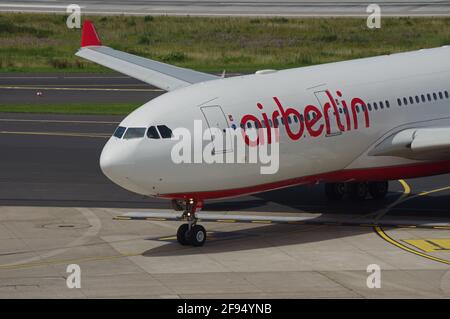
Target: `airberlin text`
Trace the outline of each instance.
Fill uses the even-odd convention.
[[[289,139],[296,141],[308,135],[311,137],[318,137],[325,134],[331,135],[333,123],[340,132],[355,130],[359,129],[358,116],[360,113],[364,118],[365,127],[369,129],[370,125],[369,113],[366,104],[361,98],[355,97],[350,100],[350,104],[343,98],[341,91],[336,91],[337,98],[333,97],[329,90],[325,91],[329,100],[323,104],[321,109],[314,105],[306,105],[301,113],[296,109],[290,107],[286,108],[278,97],[273,97],[273,101],[277,107],[270,117],[264,112],[264,107],[261,103],[257,103],[257,107],[262,113],[262,120],[258,119],[255,115],[249,114],[243,116],[240,123],[243,128],[248,127],[248,122],[250,122],[258,128],[262,128],[267,130],[267,134],[259,134],[255,139],[245,133],[245,144],[252,146],[256,146],[265,144],[264,135],[267,136],[267,143],[270,144],[274,141],[271,131],[271,127],[278,128],[279,119],[281,116],[281,123],[284,125],[286,133]],[[298,129],[295,131],[292,126],[293,118],[297,124]]]

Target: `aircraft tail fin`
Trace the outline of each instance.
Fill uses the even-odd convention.
[[[92,46],[101,46],[102,44],[94,26],[93,22],[89,20],[85,20],[83,24],[82,30],[81,47]]]

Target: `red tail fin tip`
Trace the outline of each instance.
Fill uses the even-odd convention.
[[[82,30],[81,47],[90,46],[100,46],[102,45],[98,35],[95,29],[93,22],[89,20],[84,20]]]

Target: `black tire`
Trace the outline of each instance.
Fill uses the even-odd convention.
[[[344,183],[329,183],[325,184],[325,193],[327,198],[332,201],[341,200],[344,196],[346,192],[346,187]]]
[[[349,185],[347,186],[349,197],[354,200],[363,200],[367,197],[368,187],[366,182],[352,182],[347,184]]]
[[[189,226],[188,224],[183,224],[178,228],[177,233],[177,240],[179,243],[180,244],[186,246],[184,245],[189,245],[190,243],[188,238]]]
[[[206,231],[204,227],[200,225],[194,225],[189,232],[188,237],[189,241],[191,245],[196,247],[203,246],[206,240]]]
[[[389,184],[388,181],[384,181],[380,182],[370,182],[369,185],[369,192],[372,198],[377,199],[381,199],[385,197],[388,192],[389,188]]]

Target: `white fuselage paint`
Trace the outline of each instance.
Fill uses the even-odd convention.
[[[220,106],[227,117],[231,114],[238,126],[244,114],[252,114],[262,121],[262,111],[270,116],[278,108],[272,97],[277,97],[285,108],[290,107],[303,114],[305,106],[312,104],[323,110],[314,92],[329,90],[335,99],[339,90],[350,108],[351,98],[359,98],[368,103],[389,101],[391,107],[369,111],[370,126],[366,127],[362,110],[357,116],[359,129],[354,129],[352,114],[350,114],[352,129],[339,134],[327,136],[325,130],[317,137],[311,137],[305,127],[304,136],[295,141],[288,137],[284,126],[280,125],[280,166],[277,174],[261,175],[259,164],[174,164],[171,159],[171,149],[176,142],[169,139],[154,139],[144,138],[127,140],[111,137],[105,146],[101,158],[101,166],[106,175],[117,184],[133,192],[154,196],[230,190],[276,183],[286,180],[348,169],[381,167],[412,164],[417,162],[398,157],[384,156],[368,156],[368,152],[384,138],[405,128],[425,126],[430,127],[450,125],[450,99],[446,98],[423,102],[399,106],[396,100],[440,92],[450,91],[450,46],[417,51],[300,68],[221,79],[196,84],[167,93],[150,101],[127,116],[120,125],[126,127],[146,127],[163,124],[171,128],[183,127],[193,131],[194,120],[202,120],[207,129],[201,106]],[[336,119],[330,114],[330,129],[336,129]],[[257,109],[257,103],[262,103],[264,110]],[[340,114],[343,124],[346,117]],[[323,118],[316,125],[325,123]]]

